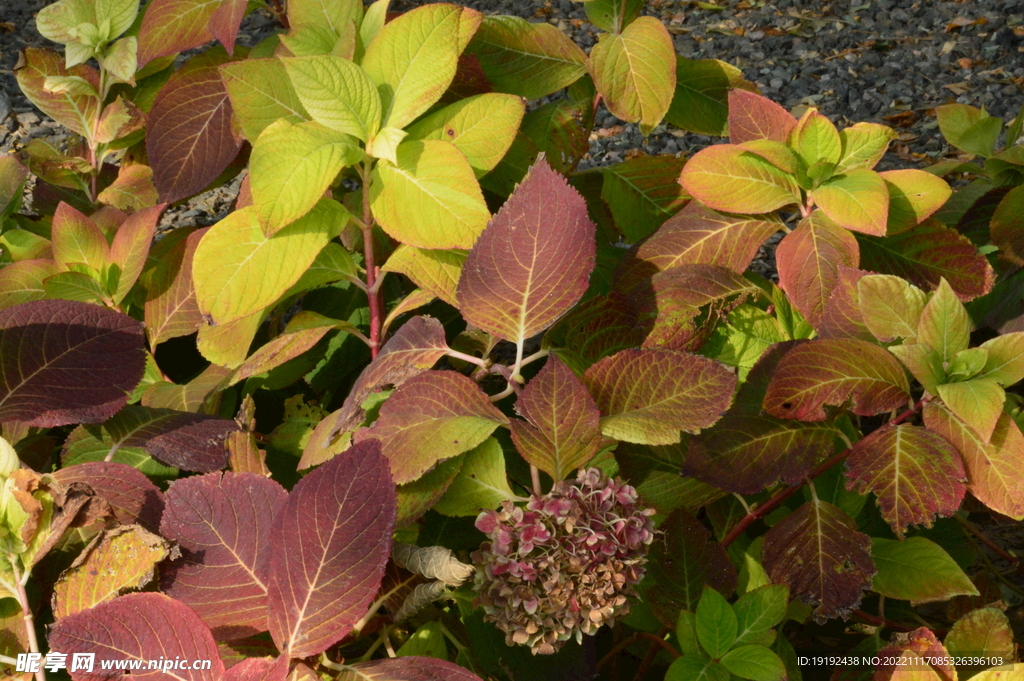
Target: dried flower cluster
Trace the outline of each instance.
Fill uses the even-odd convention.
[[[475,526],[491,538],[472,557],[480,567],[476,575],[477,602],[485,609],[486,617],[506,633],[506,643],[528,645],[533,653],[552,654],[574,635],[580,641],[583,633],[594,634],[603,624],[610,624],[628,612],[628,599],[643,576],[647,550],[653,538],[652,509],[639,507],[636,489],[618,480],[609,479],[597,468],[579,471],[576,481],[557,482],[547,496],[531,498],[525,509],[506,501],[500,511],[486,511],[478,517]]]

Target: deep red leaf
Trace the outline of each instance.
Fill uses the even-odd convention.
[[[271,536],[272,552],[268,590],[270,632],[279,649],[289,657],[307,657],[322,652],[345,636],[363,615],[378,589],[391,548],[396,509],[394,485],[378,442],[368,441],[356,445],[338,455],[299,481],[276,519]]]
[[[192,277],[192,261],[200,240],[209,228],[204,228],[195,231],[180,239],[166,251],[160,253],[160,258],[154,271],[153,280],[147,288],[147,297],[144,310],[147,333],[152,347],[169,339],[195,333],[204,320],[197,304]]]
[[[752,494],[771,486],[778,480],[791,484],[799,481],[823,458],[832,453],[837,431],[832,425],[806,425],[764,416],[731,415],[725,417],[711,429],[692,438],[683,468],[685,474],[730,492]]]
[[[353,664],[337,677],[337,681],[480,681],[480,678],[463,667],[440,659],[416,656],[406,656],[392,659],[383,659]]]
[[[721,545],[710,540],[710,532],[690,514],[682,510],[677,510],[659,527],[663,538],[655,543],[651,551],[648,570],[655,583],[647,592],[647,599],[653,613],[665,626],[674,627],[682,609],[694,611],[705,586],[711,586],[726,596],[732,593],[736,585],[737,573]]]
[[[770,236],[781,229],[781,223],[776,216],[754,216],[725,214],[711,209],[696,201],[691,201],[677,214],[669,219],[653,234],[630,250],[617,269],[615,285],[618,290],[626,291],[657,272],[688,264],[702,264],[717,265],[742,273],[755,257],[761,244]]]
[[[155,409],[131,404],[104,425],[117,447],[141,447],[162,463],[190,471],[209,472],[221,469],[226,465],[228,454],[225,441],[229,434],[241,430],[235,421],[203,414],[165,409]]]
[[[817,421],[826,419],[825,405],[841,405],[848,400],[852,400],[851,410],[858,415],[869,416],[889,411],[905,404],[909,396],[909,384],[903,367],[892,355],[879,346],[857,340],[812,340],[789,350],[779,363],[766,393],[763,405],[766,412],[772,416],[809,421]]]
[[[830,618],[844,616],[859,604],[864,590],[869,588],[876,569],[871,554],[871,537],[857,531],[856,523],[840,509],[826,502],[817,500],[806,503],[772,527],[765,536],[762,551],[762,561],[772,583],[788,584],[792,594],[807,603],[816,606],[813,612],[816,620],[821,623]]]
[[[882,238],[856,235],[861,247],[861,267],[875,272],[900,276],[923,288],[932,289],[937,286],[941,278],[945,278],[962,301],[969,301],[990,291],[994,283],[994,271],[986,258],[969,239],[933,218],[929,218],[916,227],[900,233]]]
[[[809,217],[802,220],[796,229],[781,240],[776,251],[776,258],[780,286],[787,294],[791,302],[815,329],[819,327],[828,301],[838,282],[838,269],[842,266],[856,268],[860,259],[857,241],[849,231],[840,227],[818,211]]]
[[[300,470],[321,463],[320,453],[330,448],[332,442],[339,433],[354,431],[363,421],[365,416],[361,405],[369,395],[391,386],[398,386],[410,378],[431,368],[445,353],[448,348],[443,327],[439,321],[429,316],[418,316],[406,322],[384,346],[376,358],[364,368],[350,390],[341,408],[331,414],[318,424],[311,436],[298,466]]]
[[[124,525],[139,524],[154,532],[158,531],[165,504],[164,496],[158,487],[137,469],[126,464],[114,462],[86,462],[69,466],[53,472],[54,477],[64,486],[79,482],[87,485],[100,497],[108,502],[118,522]]]
[[[233,53],[235,42],[241,21],[244,17],[247,6],[247,0],[223,0],[222,4],[214,11],[208,22],[207,27],[210,32],[225,48],[228,53]]]
[[[635,347],[643,342],[646,332],[639,324],[634,311],[622,295],[614,294],[607,296],[596,296],[581,303],[571,310],[548,334],[564,359],[570,355],[572,367],[579,369],[584,369],[600,359],[625,349]]]
[[[728,97],[728,114],[730,143],[735,144],[762,139],[767,139],[785,143],[790,131],[797,125],[797,120],[780,105],[761,95],[740,89],[730,89]]]
[[[232,131],[232,106],[217,67],[227,59],[220,48],[196,56],[173,75],[157,96],[149,114],[146,137],[146,151],[154,172],[154,180],[161,202],[171,203],[199,192],[219,176],[238,154],[242,140]]]
[[[184,553],[182,560],[174,562],[162,574],[162,589],[169,595],[191,606],[219,640],[240,638],[267,630],[267,584],[272,548],[270,544],[271,527],[287,498],[287,492],[276,482],[252,473],[218,473],[180,479],[172,484],[166,495],[166,507],[161,524],[161,535],[178,542]]]
[[[902,535],[910,524],[931,525],[934,516],[948,516],[957,511],[966,491],[964,484],[965,472],[959,453],[953,445],[937,432],[908,424],[884,426],[856,443],[847,457],[847,488],[865,494],[869,491],[874,493],[883,517],[890,523],[897,534]]]
[[[127,402],[130,393],[142,378],[145,362],[143,329],[139,322],[118,312],[90,304],[60,300],[43,300],[22,304],[0,311],[0,421],[17,420],[37,427],[50,427],[79,422],[98,423],[110,417]]]
[[[139,32],[138,41],[138,64],[140,68],[154,58],[178,53],[204,44],[213,39],[208,27],[208,22],[218,8],[218,2],[207,0],[154,0],[146,8]]]
[[[460,310],[469,322],[498,337],[519,343],[543,330],[568,311],[585,292],[595,260],[595,226],[589,218],[584,198],[542,159],[536,163],[479,237],[463,266],[457,292]]]
[[[264,657],[253,657],[247,658],[229,668],[223,676],[223,681],[284,681],[288,674],[289,658],[282,656],[276,658]]]
[[[64,618],[51,626],[48,637],[50,649],[67,654],[70,662],[74,653],[95,653],[94,674],[75,672],[71,677],[77,681],[124,678],[161,680],[171,678],[183,681],[220,681],[224,671],[217,646],[209,630],[195,612],[184,604],[160,593],[133,593],[114,599]],[[188,661],[209,660],[212,666],[208,670],[174,669],[174,676],[160,670],[146,670],[147,661],[162,658],[173,662],[176,657]],[[100,672],[102,661],[143,660],[143,668],[129,673],[121,671]]]
[[[550,356],[541,371],[529,382],[516,402],[516,411],[527,420],[512,420],[510,424],[512,437],[517,449],[529,463],[550,474],[555,481],[561,480],[591,459],[596,452],[601,440],[600,413],[593,399],[577,376],[555,356]]]

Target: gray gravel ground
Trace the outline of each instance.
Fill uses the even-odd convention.
[[[673,35],[678,52],[690,58],[718,58],[735,65],[769,97],[792,109],[813,104],[842,128],[859,120],[891,124],[901,135],[878,168],[924,167],[953,153],[940,136],[933,108],[954,101],[985,107],[993,114],[1008,120],[1024,105],[1024,0],[931,1],[927,0],[835,0],[831,2],[802,2],[794,0],[717,0],[719,11],[700,9],[695,2],[648,0],[645,13],[662,18]],[[48,0],[0,0],[0,153],[16,149],[35,136],[60,138],[62,131],[20,96],[11,71],[22,46],[48,44],[34,29],[34,15]],[[634,125],[624,124],[602,108],[583,168],[619,162],[634,148],[650,154],[690,154],[718,140],[662,125],[646,141]],[[597,34],[579,3],[568,0],[458,0],[488,14],[515,14],[533,21],[547,21],[568,32],[586,51],[595,43]],[[206,225],[226,208],[230,190],[199,199],[167,218]],[[246,19],[239,42],[250,45],[273,26],[268,16],[257,13]],[[423,3],[394,0],[393,10],[409,9]]]

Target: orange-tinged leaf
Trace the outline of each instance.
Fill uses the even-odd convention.
[[[871,579],[876,571],[871,555],[871,537],[858,532],[854,520],[834,505],[817,499],[806,503],[772,527],[765,536],[762,551],[762,561],[772,583],[788,584],[794,596],[815,607],[813,613],[819,624],[832,617],[844,616],[859,604],[864,591],[871,587]]]
[[[0,271],[0,310],[24,303],[43,299],[46,295],[44,284],[45,280],[59,272],[59,268],[53,260],[47,259],[32,259],[6,264]]]
[[[937,391],[944,404],[963,421],[977,432],[985,443],[989,442],[998,421],[1003,412],[1005,392],[1001,386],[992,379],[976,378],[968,381],[938,385]]]
[[[97,423],[106,420],[121,408],[142,377],[145,364],[143,330],[140,323],[121,313],[90,304],[59,300],[42,300],[26,303],[0,311],[0,411],[0,421],[20,420],[32,426],[50,427],[75,423]]]
[[[148,118],[146,138],[146,151],[154,172],[154,179],[161,201],[170,203],[200,192],[224,170],[238,154],[242,140],[235,135],[232,124],[232,106],[217,67],[226,60],[226,55],[218,48],[194,57],[172,76],[156,97]]]
[[[155,565],[169,555],[170,545],[161,537],[153,534],[136,525],[116,527],[102,532],[80,554],[54,585],[53,600],[54,615],[58,620],[110,600],[128,590],[143,587],[153,579]]]
[[[874,337],[866,325],[861,311],[858,285],[860,280],[869,273],[863,270],[842,266],[837,267],[837,281],[825,306],[818,329],[819,337],[825,339],[855,339],[871,341]]]
[[[427,371],[402,383],[380,409],[380,415],[371,428],[357,432],[355,442],[379,440],[397,484],[407,483],[418,478],[439,461],[450,458],[478,446],[500,425],[508,425],[508,420],[488,399],[485,393],[469,378],[453,371]]]
[[[601,34],[590,55],[589,64],[590,72],[610,111],[620,119],[638,123],[642,134],[647,135],[660,123],[671,105],[676,86],[676,63],[671,34],[660,20],[654,17],[640,17],[620,32]]]
[[[986,607],[973,610],[956,621],[945,638],[944,645],[952,655],[998,656],[1011,660],[1015,649],[1014,634],[1007,616],[1002,610],[996,607]]]
[[[921,288],[930,289],[936,287],[944,277],[962,301],[972,300],[991,291],[995,278],[994,271],[986,258],[969,239],[933,218],[929,218],[916,227],[883,239],[864,236],[857,236],[861,246],[861,267],[877,272],[904,277]]]
[[[716,210],[741,213],[767,213],[791,204],[801,203],[801,191],[794,177],[777,168],[769,162],[737,145],[727,144],[704,148],[688,161],[681,174],[680,181],[686,191],[706,205]]]
[[[577,376],[553,354],[541,370],[527,385],[516,402],[516,411],[527,420],[512,420],[510,424],[513,442],[518,450],[528,462],[546,472],[556,481],[561,480],[589,461],[597,451],[601,439],[600,414],[593,399]]]
[[[162,573],[162,591],[190,605],[218,639],[241,638],[267,630],[267,584],[273,548],[270,543],[271,527],[285,504],[288,494],[279,484],[255,473],[214,473],[174,481],[166,495],[166,506],[161,522],[161,534],[175,541],[184,550],[181,560],[173,562]]]
[[[714,424],[729,406],[736,384],[736,375],[724,365],[697,355],[657,348],[626,349],[597,362],[584,373],[583,381],[593,395],[602,414],[601,429],[607,437],[642,444],[672,444],[680,441],[680,431],[695,433]]]
[[[196,333],[203,319],[196,300],[192,279],[192,266],[193,258],[200,241],[209,228],[204,228],[190,233],[185,238],[177,240],[169,250],[165,251],[157,262],[153,277],[147,288],[147,297],[144,308],[144,317],[150,345],[153,349],[160,343],[172,338]]]
[[[874,171],[863,169],[852,169],[841,175],[834,176],[812,192],[812,197],[816,205],[830,218],[842,227],[870,235],[881,236],[886,235],[889,207],[889,194],[885,181]]]
[[[912,523],[930,527],[935,516],[942,517],[951,515],[958,509],[966,491],[963,483],[965,472],[959,453],[950,442],[937,432],[917,426],[902,424],[895,426],[884,426],[856,443],[850,451],[847,461],[847,488],[863,494],[873,492],[882,515],[900,537]]]
[[[859,249],[856,239],[847,231],[827,217],[816,212],[801,221],[796,229],[784,237],[778,246],[776,256],[780,286],[800,313],[817,329],[821,323],[827,303],[838,283],[840,267],[856,268],[859,263]]]
[[[71,76],[83,78],[95,88],[99,88],[99,76],[95,69],[85,64],[77,65],[68,70],[64,66],[64,58],[52,49],[30,47],[23,51],[15,72],[19,86],[24,94],[43,112],[71,130],[83,136],[92,136],[100,109],[100,103],[97,97],[69,92],[53,93],[45,91],[44,83],[47,77],[56,76],[62,77]]]
[[[247,6],[247,0],[222,0],[221,4],[216,9],[210,17],[207,24],[207,29],[225,48],[228,53],[233,53],[236,39],[240,24],[244,17]]]
[[[1000,415],[990,441],[986,443],[976,431],[961,420],[947,407],[939,402],[932,401],[926,406],[924,412],[925,426],[939,433],[953,444],[962,455],[967,474],[967,488],[976,497],[993,510],[1019,520],[1024,518],[1024,477],[1020,473],[1024,465],[1024,437],[1016,424],[1010,416],[1005,414]]]
[[[734,144],[761,139],[767,139],[785,143],[791,131],[797,124],[797,120],[780,105],[761,95],[741,89],[731,89],[728,96],[728,121],[730,141]]]
[[[910,169],[879,172],[886,184],[889,196],[889,211],[887,227],[887,233],[895,234],[918,225],[943,206],[952,194],[952,189],[945,181],[931,173],[922,170]]]
[[[109,185],[97,195],[97,200],[125,211],[135,211],[155,206],[159,197],[153,181],[153,172],[150,166],[139,164],[122,165],[114,182]]]
[[[572,310],[549,331],[549,337],[556,348],[557,354],[577,371],[582,371],[598,360],[626,348],[635,347],[643,342],[646,332],[639,324],[634,310],[622,295],[614,294],[608,296],[596,296],[581,303]]]
[[[666,221],[656,232],[633,248],[622,261],[616,273],[616,288],[626,291],[656,272],[687,264],[708,264],[726,267],[736,272],[743,272],[752,261],[762,243],[770,236],[781,229],[781,221],[775,215],[732,215],[712,210],[698,201],[691,201],[678,213]]]
[[[53,218],[52,235],[52,245],[55,263],[66,271],[73,264],[86,264],[98,273],[104,272],[109,260],[109,246],[103,231],[90,219],[66,203],[61,201]]]
[[[568,311],[585,292],[595,256],[595,227],[588,217],[585,200],[542,160],[537,162],[492,220],[474,245],[463,267],[457,293],[460,310],[468,321],[494,335],[521,345],[526,339],[543,330]]]
[[[223,0],[155,0],[147,6],[139,31],[138,58],[138,67],[142,67],[154,58],[170,55],[203,45],[214,38],[209,28],[209,23]]]
[[[270,543],[275,549],[271,555],[268,595],[270,633],[279,649],[289,657],[307,657],[322,652],[345,636],[364,614],[379,587],[390,551],[396,513],[394,484],[378,442],[364,442],[335,457],[299,481],[290,494],[272,529]]]
[[[385,344],[375,359],[363,369],[353,385],[341,408],[329,415],[318,424],[311,436],[298,466],[299,470],[321,463],[334,454],[332,446],[338,433],[353,431],[363,422],[364,412],[361,405],[370,394],[383,390],[388,386],[399,386],[407,380],[431,368],[448,350],[442,325],[438,320],[427,316],[417,316],[406,322]]]
[[[906,403],[909,398],[909,387],[904,369],[896,359],[879,346],[860,340],[812,340],[789,350],[779,363],[765,396],[763,407],[771,416],[809,421],[820,421],[827,417],[824,405],[842,405],[848,400],[852,401],[851,410],[856,414],[868,416],[886,412]]]
[[[879,650],[877,654],[881,658],[881,663],[875,668],[874,681],[957,681],[957,672],[952,663],[954,659],[946,649],[927,628],[922,627],[909,633],[901,640],[896,640]]]
[[[824,457],[833,451],[837,430],[830,424],[807,425],[756,415],[728,415],[711,428],[691,439],[683,467],[683,473],[729,492],[751,494],[771,486],[778,480],[791,484],[798,482]]]
[[[48,640],[51,649],[69,654],[69,660],[74,653],[95,653],[95,666],[98,670],[103,663],[138,659],[144,666],[131,674],[131,678],[160,679],[168,676],[160,670],[145,670],[146,660],[159,658],[170,659],[209,660],[212,668],[180,670],[174,676],[182,681],[216,681],[222,677],[224,669],[216,644],[209,630],[190,607],[161,593],[135,593],[120,597],[62,619],[49,629]],[[105,678],[120,680],[130,675],[123,672],[116,672]],[[92,677],[87,674],[76,674],[74,678],[84,680]]]
[[[110,247],[109,256],[110,263],[120,268],[120,273],[113,301],[118,304],[126,297],[141,274],[146,262],[156,229],[156,224],[165,205],[159,205],[139,211],[128,217],[118,228]]]

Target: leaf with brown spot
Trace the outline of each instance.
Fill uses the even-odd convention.
[[[860,603],[864,591],[869,588],[876,569],[871,556],[871,538],[857,531],[855,522],[840,509],[826,502],[815,500],[806,503],[772,527],[765,536],[762,552],[762,561],[772,583],[788,584],[793,594],[814,607],[814,618],[820,623],[837,616],[845,616]]]
[[[118,522],[125,526],[137,523],[154,532],[158,530],[165,503],[163,492],[136,468],[122,463],[96,461],[70,465],[53,472],[54,478],[65,487],[77,482],[86,484],[100,497],[108,502]]]
[[[53,609],[55,618],[60,619],[110,600],[128,590],[142,588],[152,580],[155,565],[170,554],[170,545],[161,537],[147,531],[139,526],[131,525],[103,531],[88,545],[56,582],[53,593]]]

